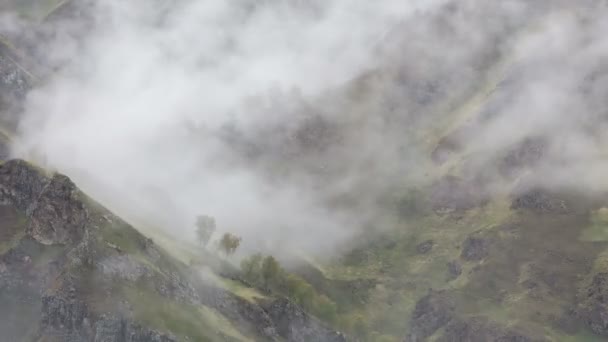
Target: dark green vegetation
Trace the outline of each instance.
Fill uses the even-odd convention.
[[[314,287],[300,276],[286,272],[279,264],[277,260],[271,256],[264,257],[260,254],[256,254],[241,262],[241,267],[243,279],[248,283],[266,293],[278,293],[287,296],[303,308],[329,324],[338,325],[338,318],[337,305],[324,294],[318,293]]]

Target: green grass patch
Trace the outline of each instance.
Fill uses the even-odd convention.
[[[590,222],[587,228],[582,231],[580,237],[581,241],[597,242],[601,242],[608,241],[608,208],[603,208],[596,210],[592,211],[590,218]]]
[[[268,297],[257,290],[253,288],[245,286],[238,282],[230,279],[220,278],[219,282],[218,280],[219,285],[232,293],[248,301],[253,303],[257,303],[261,299],[268,299]]]

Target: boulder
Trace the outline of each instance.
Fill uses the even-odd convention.
[[[341,333],[333,330],[327,327],[315,318],[309,315],[293,302],[285,298],[279,298],[266,307],[265,310],[276,326],[278,334],[289,342],[307,342],[311,341],[326,342],[346,342],[346,337]]]
[[[455,307],[446,292],[439,292],[431,291],[430,293],[418,301],[412,314],[409,333],[404,341],[409,342],[418,342],[425,341],[428,337],[432,335],[439,329],[447,324],[453,317]]]
[[[462,246],[461,258],[467,261],[477,261],[481,260],[487,256],[489,251],[488,246],[489,244],[487,240],[481,237],[477,237],[469,236],[464,242]]]
[[[425,254],[429,253],[432,249],[434,245],[434,241],[430,240],[428,240],[421,243],[416,246],[416,250],[418,254]]]

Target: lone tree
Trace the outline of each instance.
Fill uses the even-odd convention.
[[[264,281],[264,286],[268,289],[274,288],[278,286],[279,280],[281,276],[282,270],[279,264],[275,258],[271,256],[268,256],[263,260],[261,269],[263,281]]]
[[[200,244],[205,246],[208,244],[216,229],[216,223],[214,218],[210,216],[202,215],[197,217],[196,224],[197,229],[196,233]]]
[[[228,255],[232,255],[240,245],[242,238],[237,236],[230,233],[225,233],[219,242],[219,246],[222,251],[228,256]]]
[[[259,285],[261,282],[261,268],[263,257],[261,253],[256,253],[250,257],[242,260],[241,263],[241,269],[243,273],[244,278],[250,282],[254,285]]]

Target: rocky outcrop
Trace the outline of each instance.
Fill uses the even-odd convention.
[[[431,292],[416,303],[410,323],[410,330],[408,335],[405,340],[407,342],[418,342],[425,341],[428,337],[432,335],[440,328],[446,325],[452,319],[454,312],[454,304],[446,294],[445,292]]]
[[[19,160],[12,160],[0,165],[0,203],[7,205],[13,205],[18,209],[26,213],[30,213],[33,209],[39,195],[48,184],[50,180],[43,175],[41,171],[33,167],[25,161]]]
[[[428,240],[420,243],[416,246],[416,250],[418,254],[425,254],[429,253],[432,249],[434,245],[434,241],[430,240]]]
[[[199,296],[202,303],[215,309],[233,322],[241,329],[251,332],[261,337],[266,341],[279,341],[281,340],[274,323],[267,313],[263,308],[256,304],[234,295],[224,290],[214,286],[199,286]]]
[[[459,316],[456,310],[455,305],[448,292],[442,291],[431,291],[428,295],[419,300],[416,305],[410,323],[410,331],[403,342],[421,342],[426,341],[442,327],[444,332],[435,341],[445,342],[543,342],[547,340],[520,331],[516,328],[511,327],[507,328],[492,322],[484,318],[474,317],[465,319]]]
[[[579,314],[583,322],[596,334],[608,337],[608,273],[605,272],[596,274],[588,285],[581,300]]]
[[[178,340],[174,337],[161,333],[155,330],[143,327],[124,317],[108,315],[96,317],[89,312],[86,304],[75,298],[68,299],[53,295],[43,297],[43,313],[42,324],[38,335],[46,340],[68,342],[173,342]]]
[[[524,209],[539,213],[545,213],[564,214],[569,212],[569,208],[565,200],[563,200],[542,189],[536,188],[522,193],[515,196],[510,207],[513,209]]]
[[[103,317],[95,323],[95,333],[92,341],[97,342],[165,342],[175,342],[178,340],[175,337],[161,333],[155,330],[149,329],[133,323],[123,318],[111,317]]]
[[[461,258],[467,261],[477,261],[481,260],[487,256],[489,251],[488,247],[489,243],[487,239],[481,237],[473,236],[469,236],[464,242],[462,246]]]
[[[531,337],[513,330],[504,328],[498,325],[494,324],[483,318],[474,318],[467,320],[452,320],[446,327],[443,335],[437,342],[538,342],[547,341],[544,339],[539,339]]]
[[[279,335],[288,341],[293,342],[306,342],[310,341],[327,342],[346,342],[346,337],[340,333],[328,328],[319,321],[306,313],[298,306],[285,298],[281,298],[274,301],[264,309],[276,326]]]
[[[28,233],[38,241],[44,244],[65,244],[74,243],[80,240],[84,233],[85,226],[88,220],[88,213],[83,203],[79,198],[79,193],[75,186],[70,179],[62,175],[54,175],[49,183],[39,195],[34,207],[30,215],[30,224],[28,228]]]
[[[263,304],[244,299],[214,284],[207,284],[189,272],[186,266],[172,259],[152,242],[130,226],[101,207],[93,206],[66,176],[59,175],[47,176],[44,172],[23,161],[10,161],[0,166],[0,207],[7,238],[17,241],[0,255],[0,305],[4,294],[15,296],[20,303],[26,299],[31,312],[23,318],[30,321],[31,326],[22,324],[8,334],[13,340],[20,340],[33,331],[46,341],[79,342],[140,342],[149,341],[168,342],[177,340],[170,333],[184,337],[199,333],[212,339],[224,335],[223,331],[207,331],[203,324],[198,332],[179,330],[174,332],[167,322],[171,319],[160,316],[158,325],[144,325],[151,323],[142,317],[140,295],[150,299],[155,305],[173,304],[178,307],[183,304],[192,307],[206,307],[214,309],[225,317],[245,336],[256,336],[265,341],[345,341],[345,336],[329,328],[287,299],[269,300]],[[14,311],[20,304],[14,303],[7,309]]]
[[[29,235],[39,242],[46,245],[57,244],[73,244],[82,238],[88,218],[88,212],[79,197],[79,192],[68,177],[61,175],[55,175],[50,179],[39,170],[23,161],[17,160],[11,160],[0,166],[0,203],[13,205],[25,213],[29,220],[27,231]]]

